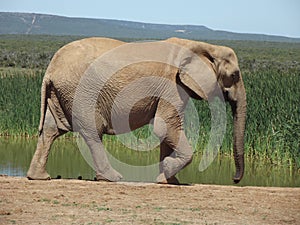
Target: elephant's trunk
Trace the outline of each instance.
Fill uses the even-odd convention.
[[[245,130],[246,112],[246,95],[244,86],[242,80],[240,83],[239,81],[238,89],[236,94],[237,98],[236,101],[232,101],[231,104],[233,116],[234,125],[233,138],[233,145],[234,157],[236,169],[236,173],[233,179],[234,182],[237,183],[242,179],[244,172],[244,134]]]

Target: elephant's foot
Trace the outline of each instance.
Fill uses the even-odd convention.
[[[121,174],[115,170],[111,168],[112,169],[110,169],[103,174],[97,173],[96,176],[96,180],[98,181],[102,181],[115,182],[119,181],[123,178]]]
[[[175,176],[173,176],[167,179],[164,173],[161,173],[157,178],[156,180],[158,184],[171,184],[178,185],[180,184],[178,180]]]
[[[167,157],[163,160],[162,165],[162,166],[164,173],[167,178],[170,178],[176,174],[183,166],[183,161],[178,158]]]
[[[30,180],[50,180],[51,178],[49,174],[45,171],[41,172],[31,172],[31,170],[29,170],[27,174],[27,178]]]
[[[170,178],[174,176],[183,168],[187,165],[192,161],[192,155],[189,157],[185,157],[181,158],[177,157],[175,158],[171,157],[167,157],[163,160],[162,164],[162,168],[166,177],[168,178],[168,177]]]

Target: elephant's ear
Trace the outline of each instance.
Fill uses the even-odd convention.
[[[201,98],[207,100],[208,100],[210,93],[214,91],[217,83],[216,76],[214,72],[199,56],[195,55],[186,58],[182,61],[178,74],[180,80],[186,87],[192,91]]]

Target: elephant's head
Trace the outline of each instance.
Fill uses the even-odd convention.
[[[204,99],[208,99],[209,92],[213,92],[212,88],[201,85],[201,88],[198,84],[206,82],[207,76],[215,76],[219,86],[223,93],[224,97],[231,105],[234,123],[233,145],[234,149],[234,156],[236,168],[236,173],[233,179],[236,184],[242,179],[244,171],[244,137],[246,113],[246,95],[244,86],[240,71],[236,54],[231,48],[220,46],[211,45],[206,43],[199,42],[173,38],[166,41],[182,46],[195,54],[188,59],[183,59],[182,67],[189,67],[193,62],[194,58],[201,58],[202,64],[197,66],[197,70],[190,73],[183,72],[179,74],[180,81],[194,94],[192,95]],[[195,67],[187,69],[187,71],[195,70]],[[203,72],[207,75],[203,81]]]

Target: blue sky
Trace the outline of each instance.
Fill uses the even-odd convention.
[[[85,0],[83,1],[75,0],[0,0],[0,11],[21,12],[43,13],[74,17],[100,18],[126,20],[152,23],[179,24],[204,25],[212,29],[246,33],[258,33],[287,36],[292,37],[300,37],[300,0],[294,0],[211,0],[202,1],[200,0],[150,0],[146,1],[136,0]]]

